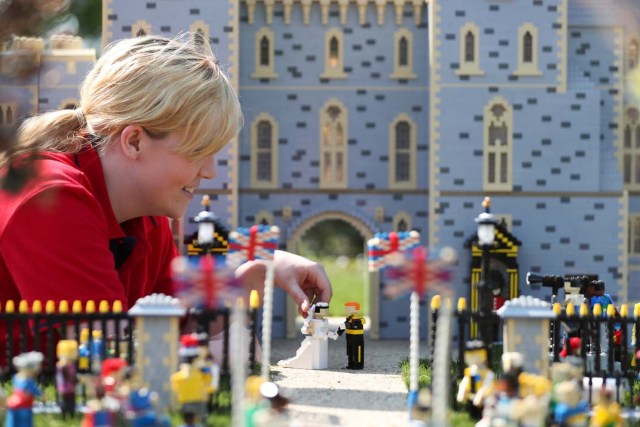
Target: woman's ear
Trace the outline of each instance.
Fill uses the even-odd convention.
[[[139,157],[141,149],[140,145],[142,140],[146,135],[143,128],[138,125],[127,125],[120,134],[119,142],[120,147],[125,156],[134,160]]]

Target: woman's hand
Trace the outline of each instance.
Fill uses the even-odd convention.
[[[274,283],[287,292],[298,306],[298,311],[304,318],[310,306],[310,302],[314,300],[324,302],[330,302],[332,295],[332,287],[322,265],[303,257],[287,252],[277,250],[274,256]],[[266,266],[264,261],[258,260],[245,263],[236,269],[236,277],[244,283],[248,290],[256,289],[262,297]]]

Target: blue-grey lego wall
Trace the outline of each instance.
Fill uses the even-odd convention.
[[[209,25],[210,33],[210,43],[212,50],[223,69],[228,72],[231,68],[230,60],[232,41],[231,34],[239,30],[229,23],[231,17],[230,12],[231,6],[229,0],[177,0],[143,1],[112,0],[111,5],[112,13],[107,16],[112,34],[111,39],[102,42],[104,44],[124,38],[131,37],[131,27],[136,21],[143,20],[149,23],[151,27],[151,33],[166,36],[171,36],[188,31],[191,25],[197,21],[203,21]],[[216,178],[209,180],[203,180],[200,187],[203,192],[209,192],[216,195],[212,208],[224,224],[233,224],[229,207],[231,195],[228,191],[231,161],[229,147],[226,147],[216,155]],[[187,212],[187,218],[191,217],[201,210],[200,199],[196,198],[190,205]],[[196,230],[195,225],[185,221],[185,230],[188,235]]]
[[[428,216],[426,189],[428,185],[428,28],[426,24],[426,7],[423,11],[422,24],[416,28],[412,8],[407,4],[401,27],[395,23],[395,13],[391,4],[386,7],[384,25],[378,25],[375,9],[371,3],[367,9],[366,24],[360,25],[355,3],[349,3],[346,26],[340,25],[338,5],[331,4],[328,25],[322,25],[319,4],[312,3],[309,25],[304,25],[300,5],[293,6],[290,25],[284,24],[282,5],[275,3],[272,25],[268,27],[274,34],[274,64],[278,78],[267,80],[254,79],[250,76],[255,70],[255,33],[267,26],[264,6],[260,1],[255,8],[253,24],[248,24],[246,7],[241,4],[240,57],[240,84],[246,124],[240,136],[240,195],[239,224],[251,224],[260,210],[272,213],[284,236],[291,235],[306,219],[327,211],[341,212],[357,219],[372,231],[391,231],[393,215],[402,210],[412,217],[412,226],[427,236]],[[338,99],[348,111],[348,192],[319,191],[320,159],[320,112],[329,99]],[[417,143],[417,192],[389,192],[389,126],[400,113],[407,114],[416,125]],[[278,124],[279,178],[278,192],[251,190],[251,125],[260,113],[269,113]],[[413,34],[413,59],[415,80],[400,81],[389,78],[393,70],[394,52],[393,35],[399,28],[408,28]],[[324,80],[319,77],[324,72],[325,34],[331,28],[339,28],[344,34],[344,70],[348,77],[343,80]],[[407,337],[409,329],[406,311],[407,302],[381,299],[380,333],[382,338]],[[284,205],[292,208],[293,218],[288,222],[282,221],[281,212]],[[378,223],[373,217],[377,206],[385,206],[385,219]]]

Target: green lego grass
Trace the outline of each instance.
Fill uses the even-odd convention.
[[[329,309],[329,315],[336,317],[345,316],[344,303],[351,301],[360,302],[362,315],[368,315],[368,296],[365,290],[365,284],[368,279],[366,260],[360,259],[349,259],[345,262],[337,262],[335,258],[328,257],[317,260],[322,263],[333,287],[333,297]]]

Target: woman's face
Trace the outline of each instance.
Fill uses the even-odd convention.
[[[191,161],[171,151],[181,143],[184,133],[175,131],[162,138],[151,138],[150,149],[146,153],[142,168],[140,193],[148,207],[151,215],[164,216],[177,219],[182,217],[185,213],[188,205],[194,196],[194,192],[199,186],[202,179],[211,179],[215,177],[214,156],[212,155],[195,161]]]

